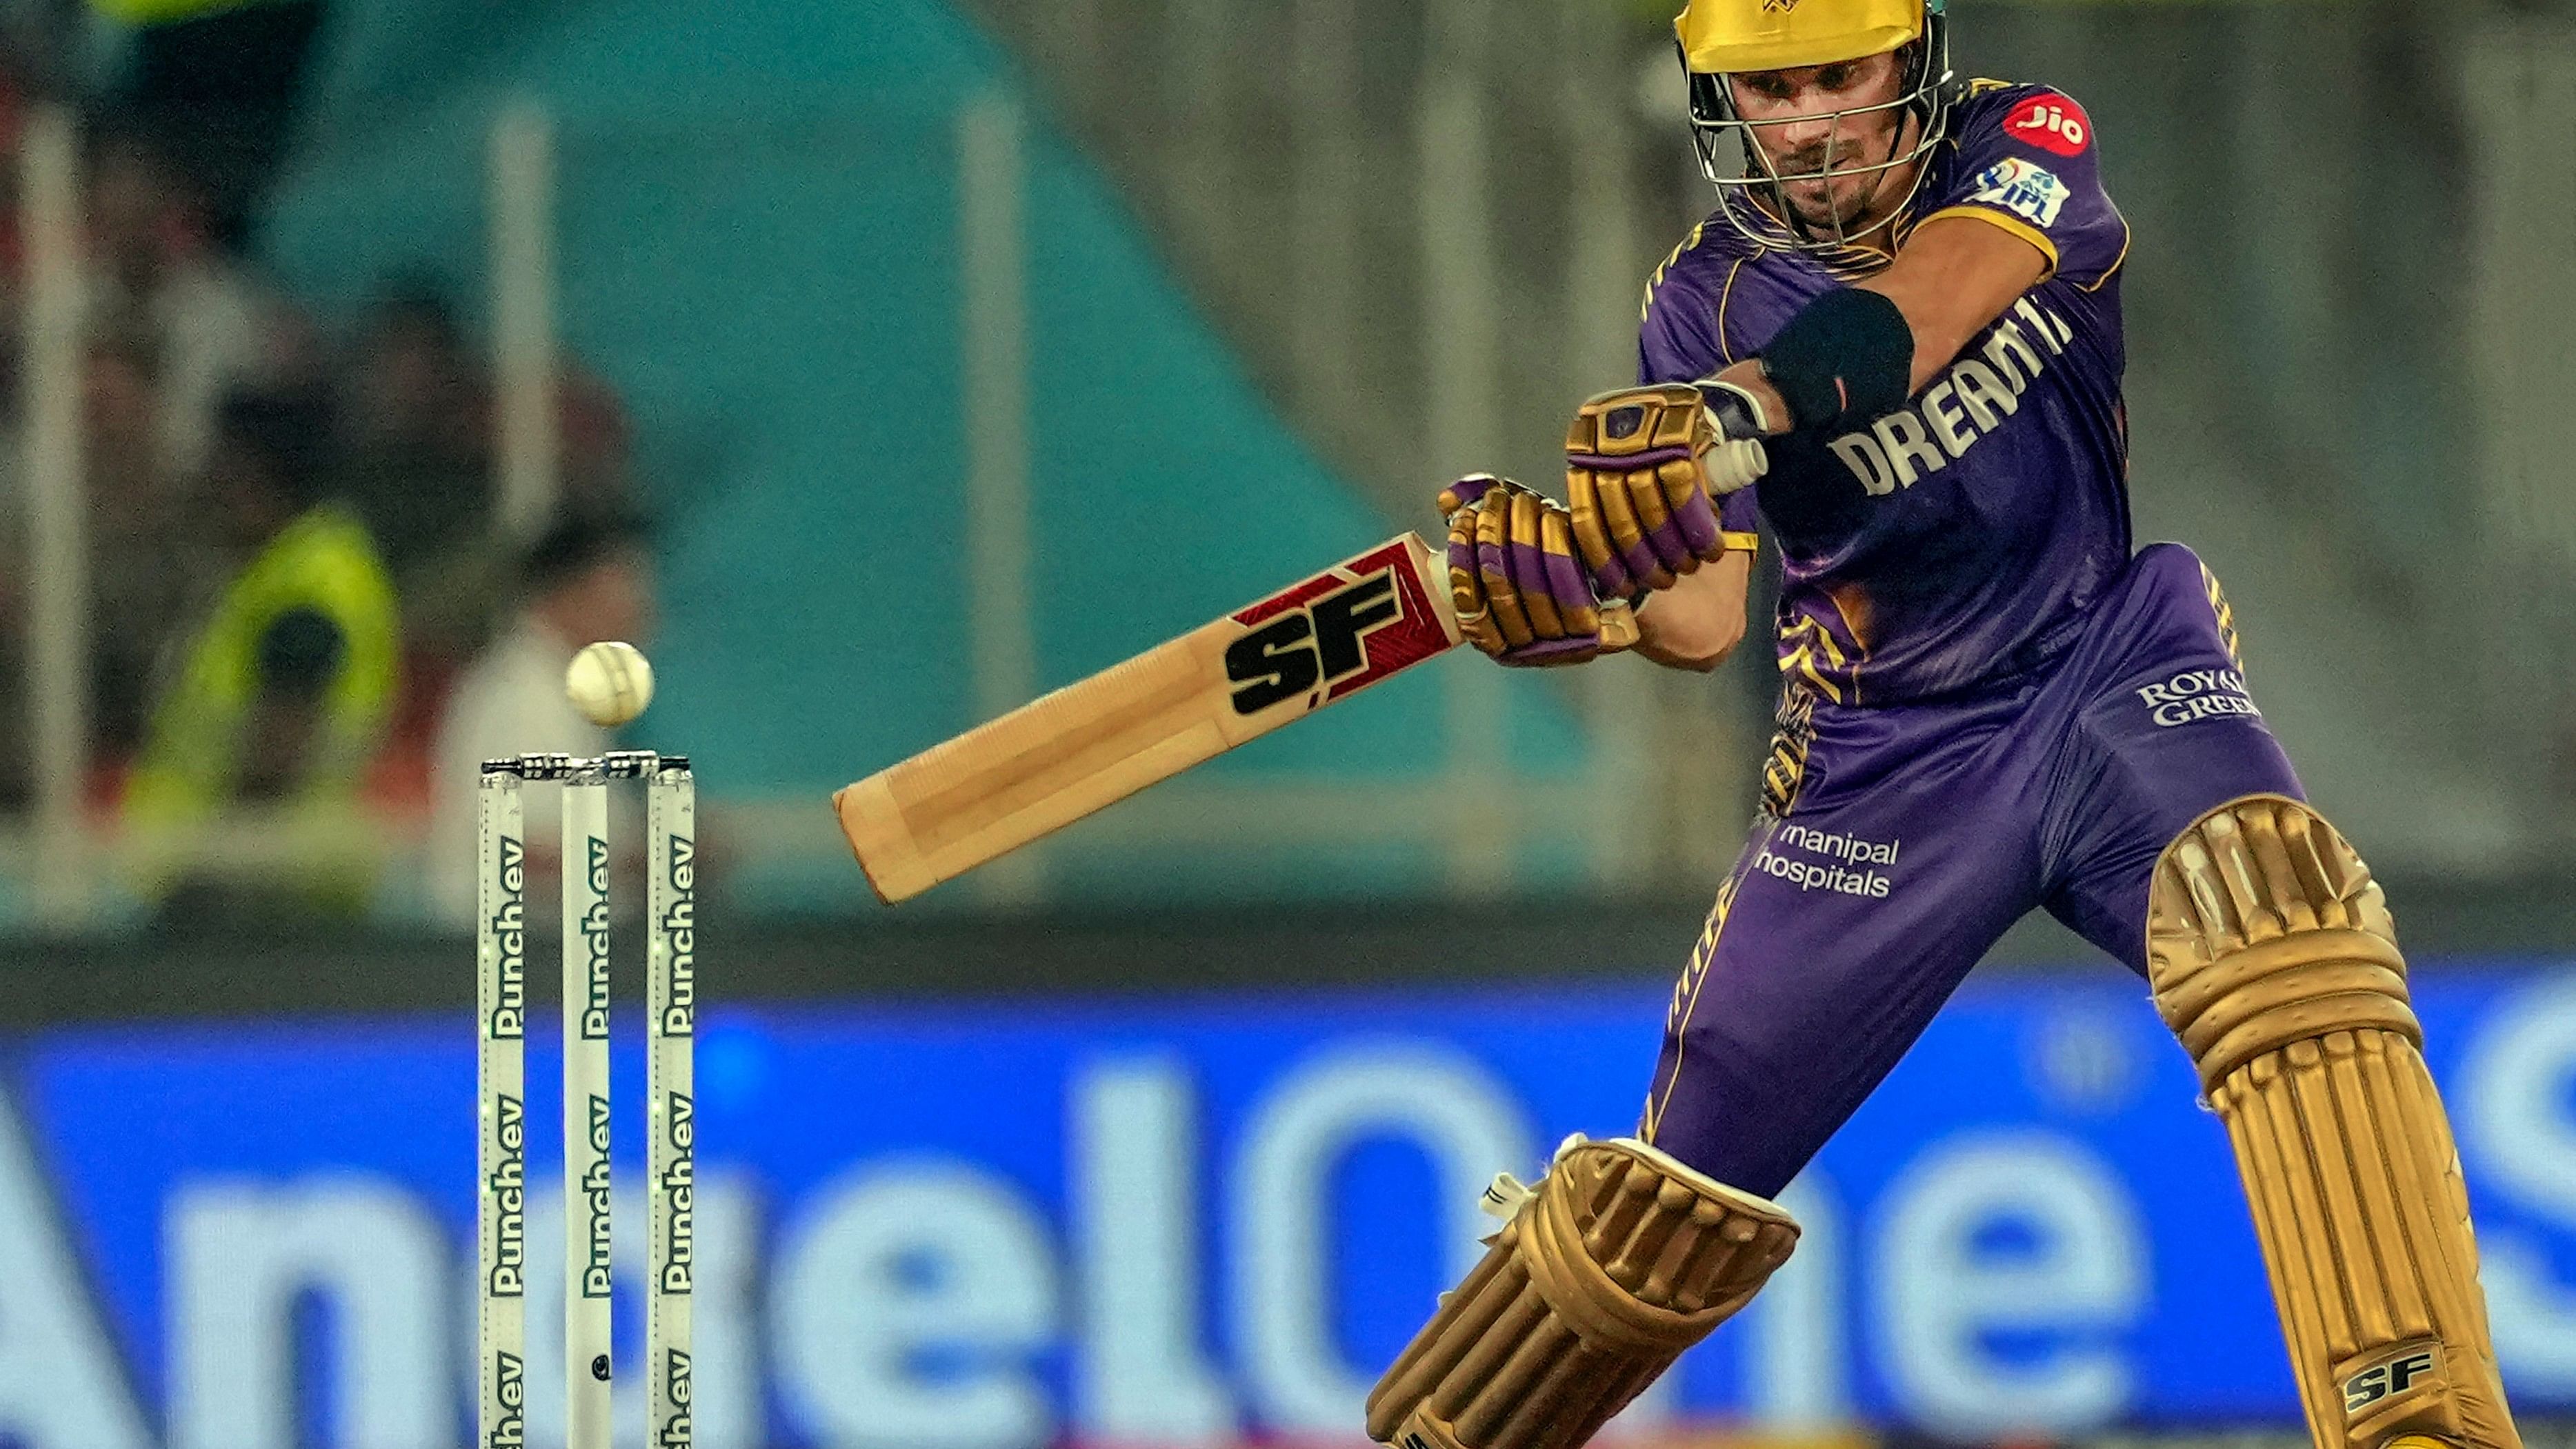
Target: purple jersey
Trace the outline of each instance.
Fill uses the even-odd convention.
[[[2048,273],[1901,409],[1831,442],[1831,457],[1874,495],[1858,530],[1786,558],[1778,642],[1781,669],[1834,703],[1886,703],[1945,695],[2038,668],[2066,647],[2131,554],[2121,382],[2124,354],[2117,272],[2127,249],[2128,227],[2101,187],[2090,121],[2072,99],[2046,88],[1976,80],[1951,114],[1950,135],[1927,159],[1922,185],[1896,228],[1899,238],[1934,217],[1973,216],[2033,243],[2049,258]],[[1759,352],[1804,305],[1831,287],[1862,279],[1888,262],[1886,253],[1859,247],[1823,254],[1770,247],[1719,214],[1698,226],[1650,282],[1641,334],[1641,381],[1696,381]],[[1726,500],[1725,527],[1752,529],[1755,489]]]

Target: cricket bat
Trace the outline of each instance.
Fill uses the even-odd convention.
[[[839,822],[877,896],[890,904],[906,900],[1154,784],[1454,648],[1462,639],[1450,592],[1446,557],[1409,532],[1100,673],[1076,682],[835,793]],[[1604,604],[1601,626],[1605,648],[1627,648],[1637,637],[1636,619],[1624,603]]]

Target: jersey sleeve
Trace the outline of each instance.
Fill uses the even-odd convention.
[[[1688,278],[1669,274],[1670,262],[1649,284],[1640,331],[1639,384],[1696,382],[1714,375],[1732,362],[1716,303]],[[1744,488],[1717,501],[1721,530],[1741,537],[1733,546],[1751,550],[1760,520],[1754,489]]]
[[[2128,247],[2128,226],[2100,183],[2098,146],[2091,121],[2081,105],[2064,93],[2042,87],[2018,87],[1979,106],[1963,122],[1957,140],[1959,155],[1941,194],[1931,197],[1923,220],[1965,215],[1991,223],[2033,244],[2048,258],[2049,274],[2086,288],[2096,286],[2118,269]]]
[[[1640,330],[1639,385],[1700,381],[1726,366],[1725,349],[1714,304],[1689,279],[1660,272],[1647,293]]]

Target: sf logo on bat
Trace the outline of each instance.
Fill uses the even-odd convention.
[[[1229,699],[1236,715],[1250,716],[1302,695],[1315,695],[1310,707],[1335,700],[1444,649],[1448,641],[1433,618],[1411,564],[1399,548],[1363,556],[1233,616],[1251,630],[1231,643],[1223,654],[1227,677],[1236,686]]]

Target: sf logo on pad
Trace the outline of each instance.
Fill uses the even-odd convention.
[[[2434,1350],[2428,1348],[2409,1353],[2350,1376],[2342,1385],[2347,1415],[2354,1415],[2384,1399],[2404,1394],[2436,1373],[2439,1361]]]

